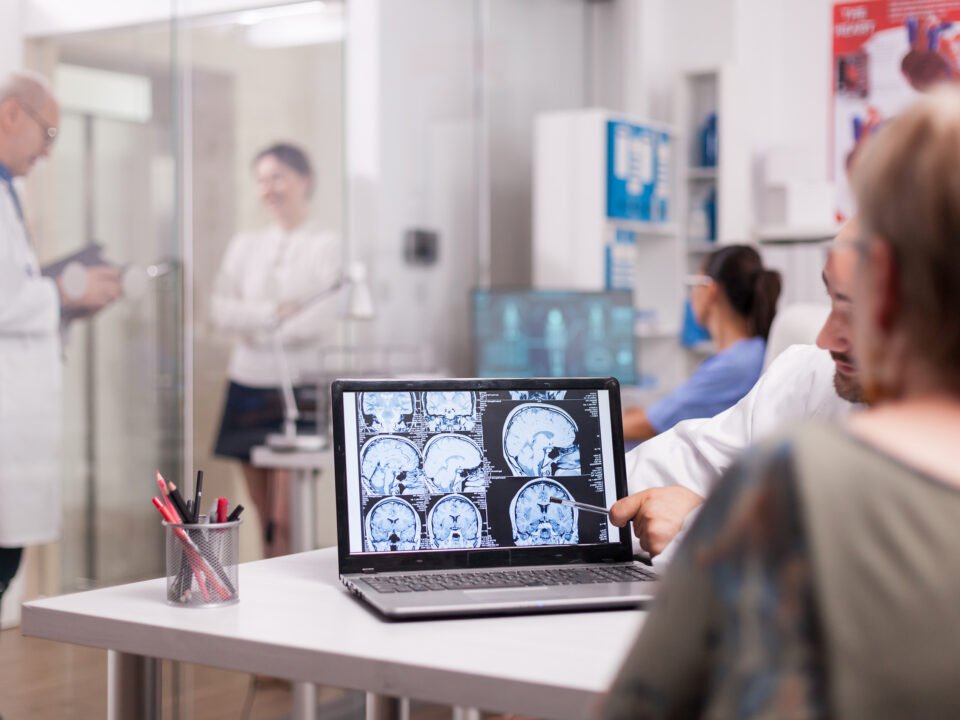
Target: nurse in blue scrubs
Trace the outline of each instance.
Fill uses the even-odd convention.
[[[669,429],[682,420],[712,417],[737,403],[755,384],[762,371],[767,339],[781,289],[781,278],[778,272],[764,268],[758,252],[749,245],[729,245],[716,250],[708,256],[701,273],[688,278],[694,317],[708,331],[717,353],[704,361],[687,382],[648,408],[630,408],[624,411],[624,435],[627,440],[645,440]]]

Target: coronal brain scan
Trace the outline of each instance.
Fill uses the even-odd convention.
[[[423,472],[428,489],[433,493],[442,493],[472,491],[481,491],[483,487],[483,457],[480,447],[470,438],[454,434],[442,434],[431,438],[424,447]]]
[[[551,496],[572,500],[572,495],[558,482],[543,478],[539,478],[525,483],[513,499],[510,506],[510,513],[514,540],[517,546],[573,544],[578,543],[578,511],[574,508],[550,502]]]
[[[543,391],[510,391],[510,395],[512,400],[531,401],[562,400],[566,395],[566,391],[562,390],[545,390]]]
[[[420,470],[420,454],[415,445],[405,438],[387,435],[374,437],[367,442],[360,451],[360,460],[361,480],[367,493],[371,495],[394,495],[420,493],[425,490]]]
[[[507,417],[503,430],[503,451],[508,464],[515,475],[535,477],[577,475],[581,474],[580,450],[576,439],[577,425],[570,415],[559,408],[550,405],[530,404],[518,406]]]
[[[413,507],[407,502],[398,498],[386,498],[373,505],[365,519],[366,541],[368,550],[377,552],[394,551],[410,551],[418,549],[421,530],[421,521]]]
[[[414,411],[414,394],[409,392],[368,392],[361,395],[361,412],[368,420],[373,430],[377,432],[402,432],[408,430]]]
[[[480,547],[482,522],[480,512],[476,505],[463,495],[448,495],[440,500],[430,511],[427,520],[427,530],[431,545],[434,549],[463,549]]]
[[[471,431],[475,425],[474,417],[475,409],[473,393],[466,391],[425,391],[423,397],[427,428],[432,432],[443,431]]]

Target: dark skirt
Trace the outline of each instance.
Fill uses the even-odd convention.
[[[282,432],[284,412],[281,388],[256,388],[243,385],[230,381],[228,388],[219,431],[214,450],[216,456],[236,459],[249,463],[252,447],[265,444],[267,435]],[[300,416],[297,425],[298,432],[306,434],[316,433],[316,389],[311,386],[298,386],[293,389]]]

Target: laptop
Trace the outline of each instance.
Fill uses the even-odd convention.
[[[349,590],[389,619],[404,619],[634,607],[650,599],[658,588],[652,568],[633,559],[629,530],[615,528],[604,513],[584,511],[583,504],[607,509],[627,492],[618,382],[615,378],[554,378],[542,379],[338,380],[332,386],[340,580]]]

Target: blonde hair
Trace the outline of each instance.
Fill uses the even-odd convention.
[[[898,324],[934,372],[953,388],[960,388],[960,90],[945,86],[922,98],[906,112],[887,123],[865,147],[853,166],[852,181],[863,236],[883,238],[892,248],[896,258],[896,277],[898,288]]]

